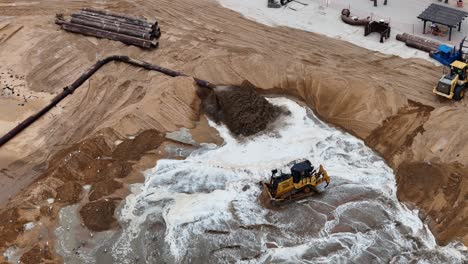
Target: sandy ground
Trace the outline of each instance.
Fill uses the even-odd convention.
[[[416,59],[408,60],[367,50],[349,43],[308,32],[282,27],[273,28],[244,19],[240,14],[223,8],[213,0],[159,0],[153,1],[72,1],[1,2],[0,21],[9,23],[9,27],[1,27],[0,54],[3,63],[0,69],[1,131],[6,131],[45,103],[98,59],[113,54],[123,54],[180,71],[219,84],[240,84],[244,79],[269,92],[292,95],[306,102],[321,118],[365,140],[370,146],[383,155],[398,174],[399,196],[403,201],[416,204],[426,212],[426,219],[441,244],[456,238],[468,243],[467,183],[468,147],[464,142],[468,141],[467,101],[450,102],[435,97],[431,92],[442,71],[426,61]],[[32,220],[53,227],[59,207],[74,202],[74,195],[65,199],[70,202],[50,205],[48,199],[56,199],[65,186],[73,190],[88,183],[85,178],[79,178],[74,185],[61,177],[63,172],[50,173],[61,164],[55,157],[73,156],[77,141],[103,139],[92,148],[109,154],[117,142],[129,140],[150,129],[163,133],[184,128],[195,129],[194,138],[199,142],[216,141],[216,135],[206,127],[206,120],[199,121],[199,100],[191,78],[173,78],[116,63],[104,67],[71,96],[66,99],[39,121],[0,149],[0,199],[2,219],[0,231],[10,239],[0,242],[0,252],[15,243],[24,251],[41,252],[53,245],[53,230],[46,228],[39,244],[40,250],[27,243],[29,237],[39,237],[34,231],[25,230],[24,225]],[[55,12],[69,13],[85,5],[136,14],[160,21],[162,36],[158,50],[146,51],[116,42],[71,34],[62,31],[53,23]],[[119,160],[134,160],[131,152],[124,152]],[[439,179],[429,186],[425,181],[428,174]],[[154,164],[158,157],[154,156],[146,161]],[[15,89],[16,98],[6,85]],[[78,162],[74,170],[85,166]],[[97,180],[91,188],[100,188]],[[132,171],[140,168],[133,162]],[[101,188],[107,195],[113,191]],[[143,154],[152,149],[142,149]]]

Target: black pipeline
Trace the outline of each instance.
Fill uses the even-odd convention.
[[[143,68],[147,70],[159,72],[172,77],[185,76],[189,76],[182,73],[134,59],[126,56],[113,55],[115,56],[110,56],[98,61],[76,80],[70,85],[64,88],[62,92],[54,98],[53,98],[51,102],[37,113],[32,115],[26,119],[0,138],[0,147],[2,146],[26,128],[37,120],[55,106],[66,97],[71,94],[104,65],[113,61],[126,63],[138,67]],[[196,78],[194,78],[195,82],[200,86],[205,88],[212,89],[216,86],[207,81]]]

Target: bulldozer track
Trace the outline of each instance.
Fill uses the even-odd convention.
[[[23,25],[13,25],[9,22],[5,23],[7,24],[0,25],[0,44],[4,43],[5,42],[12,37],[17,33],[23,28]]]

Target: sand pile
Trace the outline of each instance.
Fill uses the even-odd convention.
[[[123,179],[131,174],[132,168],[148,151],[156,149],[165,141],[165,134],[154,130],[147,130],[131,138],[125,138],[117,145],[108,143],[105,139],[111,137],[113,130],[107,131],[102,131],[102,135],[84,140],[58,152],[50,158],[47,170],[43,173],[35,183],[23,191],[23,197],[18,197],[12,200],[4,210],[0,210],[0,251],[3,251],[14,243],[21,247],[28,249],[25,243],[35,243],[32,249],[23,255],[22,263],[40,263],[35,258],[46,259],[51,258],[37,247],[46,242],[48,238],[40,238],[32,232],[27,233],[25,229],[25,223],[41,223],[39,229],[47,227],[47,223],[52,223],[56,220],[60,209],[64,206],[77,203],[84,198],[83,206],[78,211],[85,226],[91,231],[101,231],[116,228],[118,224],[113,214],[121,199],[117,191],[124,186]],[[84,185],[90,185],[89,199],[85,199]],[[26,235],[35,237],[33,239],[25,239]]]
[[[15,86],[15,95],[21,89],[21,96],[9,96],[9,90],[5,89],[0,120],[3,129],[10,128],[47,103],[54,94],[70,83],[100,57],[119,53],[157,63],[218,84],[240,83],[245,79],[265,87],[276,87],[275,93],[285,93],[296,96],[307,103],[324,120],[365,139],[388,120],[380,131],[391,131],[368,140],[377,144],[373,148],[382,153],[388,153],[387,161],[392,160],[396,171],[400,162],[439,161],[446,164],[457,161],[468,167],[468,133],[455,132],[468,130],[468,122],[464,122],[467,109],[466,101],[456,103],[440,100],[429,91],[440,77],[441,69],[420,60],[407,60],[370,51],[342,41],[285,27],[269,27],[247,20],[238,14],[212,4],[212,1],[160,0],[156,6],[150,1],[135,4],[128,1],[94,1],[78,2],[38,1],[27,4],[2,6],[0,14],[15,18],[11,25],[0,30],[0,35],[5,33],[8,39],[1,42],[0,57],[5,58],[2,72],[8,71],[23,78],[3,77],[2,85]],[[58,208],[65,204],[73,203],[84,194],[80,192],[82,184],[92,184],[90,199],[97,202],[121,186],[116,182],[127,173],[134,160],[96,160],[93,151],[88,152],[94,159],[92,169],[77,174],[61,169],[46,169],[51,175],[28,187],[35,178],[34,172],[42,174],[57,150],[96,135],[101,128],[113,127],[122,135],[133,135],[142,130],[174,131],[181,127],[191,128],[198,115],[198,101],[191,101],[195,96],[187,78],[180,80],[136,69],[126,65],[115,64],[106,66],[64,104],[57,107],[32,128],[25,131],[9,144],[0,149],[0,201],[7,201],[9,195],[19,201],[31,191],[53,186],[50,198],[56,198],[54,203],[41,205],[41,219],[57,215]],[[158,18],[170,26],[164,36],[166,44],[155,52],[148,53],[116,42],[61,33],[49,19],[61,10],[76,10],[84,5]],[[30,216],[31,209],[20,210],[16,215],[15,208],[7,214],[18,221],[13,225],[9,225],[10,218],[0,216],[0,237],[12,242],[25,222],[19,218],[26,210]],[[428,117],[420,112],[397,112],[408,104],[407,98],[435,108]],[[461,214],[462,219],[449,217],[439,225],[446,231],[446,238],[450,241],[452,231],[464,235],[466,231],[451,223],[451,219],[467,223],[465,215]],[[457,211],[449,200],[438,199],[447,211],[431,210],[436,219]],[[98,156],[111,156],[116,159],[124,152],[101,149]],[[468,186],[464,176],[459,197],[463,198]],[[18,105],[23,95],[33,95],[24,106]],[[416,183],[406,186],[409,194],[417,186],[430,187]],[[25,26],[9,38],[10,29]],[[113,176],[95,173],[103,168]],[[209,16],[195,15],[201,12],[209,12]],[[417,199],[417,206],[428,208]],[[201,131],[200,138],[209,134]],[[24,233],[37,239],[29,231]],[[68,153],[55,156],[64,158]],[[400,199],[412,198],[401,195]],[[90,157],[82,156],[84,162]],[[410,147],[404,142],[413,142]]]
[[[468,240],[466,218],[468,214],[468,209],[467,205],[468,201],[468,181],[464,175],[468,175],[468,169],[459,163],[454,163],[448,164],[433,162],[404,162],[399,167],[396,174],[396,178],[398,186],[397,195],[400,200],[416,205],[423,210],[421,216],[423,220],[437,236],[438,242],[444,245],[455,239],[462,241],[466,244]]]
[[[234,135],[241,136],[249,136],[255,134],[264,130],[284,112],[281,108],[275,106],[270,103],[262,96],[255,91],[256,87],[248,81],[244,81],[239,87],[233,86],[220,86],[216,88],[211,92],[200,93],[202,100],[202,107],[205,113],[213,120],[217,123],[222,123],[226,125]]]

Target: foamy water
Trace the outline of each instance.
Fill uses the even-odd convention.
[[[145,184],[134,185],[119,214],[123,231],[107,245],[116,263],[133,263],[138,260],[149,263],[217,263],[229,262],[270,263],[389,263],[406,263],[416,259],[421,263],[462,263],[467,260],[465,246],[454,243],[445,247],[436,246],[434,237],[417,216],[417,211],[411,211],[399,203],[396,197],[396,186],[393,172],[378,155],[354,137],[330,127],[316,118],[311,111],[288,99],[276,98],[270,100],[273,104],[286,107],[292,114],[279,120],[275,131],[238,141],[230,135],[226,127],[213,124],[225,141],[223,146],[206,145],[194,152],[185,160],[160,160],[156,167],[145,172]],[[269,180],[271,169],[283,167],[286,172],[286,165],[294,159],[308,158],[315,165],[323,164],[332,180],[328,188],[319,194],[278,210],[264,209],[257,200],[261,190],[258,182]]]

